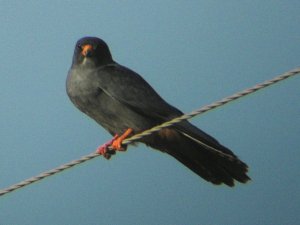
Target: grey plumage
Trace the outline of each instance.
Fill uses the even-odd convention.
[[[104,41],[100,39],[91,37],[86,37],[78,41],[76,45],[72,65],[67,78],[67,92],[72,102],[83,112],[92,118],[109,132],[113,135],[117,133],[122,134],[127,128],[132,128],[135,134],[147,129],[176,117],[182,115],[182,112],[169,104],[160,97],[157,93],[142,77],[133,71],[117,63],[113,60],[108,47]],[[160,131],[140,140],[140,142],[171,155],[204,179],[215,184],[220,184],[224,183],[229,186],[234,186],[234,180],[244,183],[250,179],[247,175],[248,168],[246,164],[237,158],[231,150],[222,145],[215,139],[187,121],[184,121],[169,128],[165,128]],[[91,46],[86,54],[82,54],[83,46]]]

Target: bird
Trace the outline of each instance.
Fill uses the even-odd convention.
[[[110,50],[106,42],[99,38],[87,36],[80,39],[76,43],[71,66],[68,73],[66,83],[66,91],[72,103],[82,112],[93,119],[113,136],[111,140],[98,148],[97,152],[108,159],[117,151],[122,151],[126,150],[126,145],[122,144],[123,140],[134,135],[177,117],[183,115],[183,112],[166,102],[142,76],[130,69],[114,61]],[[170,155],[205,180],[213,184],[218,185],[224,184],[230,187],[234,186],[236,182],[245,183],[252,179],[247,175],[248,169],[247,164],[239,159],[230,149],[222,145],[213,137],[203,131],[188,121],[183,121],[161,130],[135,141]]]

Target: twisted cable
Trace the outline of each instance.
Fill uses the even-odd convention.
[[[293,70],[287,72],[276,77],[239,92],[208,105],[205,106],[192,112],[173,119],[150,129],[144,131],[124,140],[121,144],[129,144],[164,128],[171,126],[184,120],[187,120],[200,114],[202,114],[208,111],[224,105],[230,102],[238,99],[264,88],[286,79],[300,73],[300,67]],[[10,186],[4,189],[0,190],[0,196],[4,195],[29,185],[35,182],[63,171],[74,166],[82,163],[92,159],[96,157],[100,156],[100,154],[95,152],[96,153],[91,153],[78,159],[62,165],[58,167],[42,173],[36,176],[27,179],[16,184]]]

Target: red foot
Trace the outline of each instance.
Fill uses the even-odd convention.
[[[126,150],[126,146],[122,146],[122,141],[128,137],[132,132],[133,130],[130,128],[129,128],[119,137],[117,134],[109,141],[102,145],[97,148],[96,152],[101,155],[102,155],[107,159],[108,159],[112,156],[111,155],[115,154],[115,151],[124,151]]]
[[[114,140],[113,141],[111,145],[112,148],[118,151],[125,151],[126,149],[125,150],[123,146],[122,145],[122,141],[128,137],[133,131],[131,128],[129,128],[119,137],[118,137]]]
[[[102,145],[97,148],[96,152],[101,155],[102,155],[106,158],[109,159],[111,157],[111,153],[108,153],[108,147],[112,145],[112,144],[118,137],[118,135],[115,135],[111,140]]]

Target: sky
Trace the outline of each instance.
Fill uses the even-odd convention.
[[[300,1],[218,1],[132,1],[4,1],[0,2],[1,63],[0,68],[0,190],[28,178],[95,151],[97,147],[111,138],[105,130],[74,107],[65,93],[65,80],[70,67],[75,43],[80,38],[86,36],[97,36],[106,41],[115,60],[139,73],[171,104],[186,113],[300,66],[300,28]],[[0,225],[13,225],[117,224],[124,225],[140,224],[147,225],[217,224],[279,224],[296,224],[300,219],[300,148],[300,88],[299,75],[192,119],[191,122],[213,136],[230,149],[249,165],[252,181],[246,184],[238,184],[233,188],[211,185],[167,155],[141,145],[129,147],[126,152],[119,153],[110,160],[100,157],[11,193],[0,197]]]

